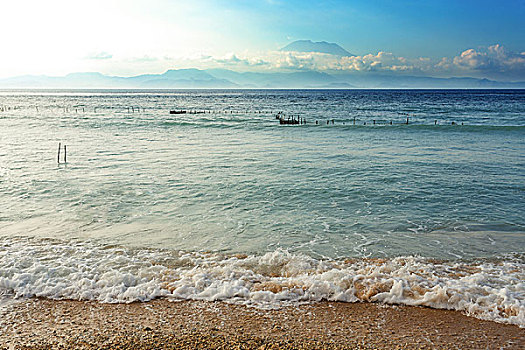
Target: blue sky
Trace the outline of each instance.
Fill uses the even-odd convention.
[[[512,80],[525,79],[525,1],[441,0],[296,1],[272,0],[231,1],[213,0],[102,0],[80,1],[54,0],[20,0],[1,2],[0,12],[4,15],[0,25],[4,50],[0,59],[0,77],[27,74],[59,75],[79,71],[99,71],[107,74],[130,75],[145,73],[158,73],[170,68],[204,68],[221,67],[244,71],[265,71],[303,69],[348,72],[380,71],[393,74],[421,74],[437,76],[473,76]],[[279,53],[278,49],[297,39],[335,42],[357,56],[353,59],[337,59],[320,55]]]
[[[525,8],[525,1],[441,0],[414,0],[324,1],[255,1],[256,7],[245,1],[230,1],[230,11],[240,17],[249,18],[250,26],[256,27],[258,39],[268,44],[277,43],[281,44],[289,38],[298,39],[324,40],[338,43],[353,53],[364,54],[380,50],[385,50],[402,55],[421,55],[436,56],[451,55],[462,49],[484,45],[487,46],[498,43],[516,51],[523,50],[525,26],[524,22]],[[215,7],[220,8],[224,1],[213,1]]]

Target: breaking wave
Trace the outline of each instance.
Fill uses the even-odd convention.
[[[282,250],[278,250],[261,255],[228,255],[217,253],[138,249],[104,245],[91,242],[12,238],[0,238],[0,294],[21,298],[26,297],[85,300],[113,303],[124,303],[149,300],[161,297],[176,300],[218,300],[264,308],[276,308],[288,305],[325,300],[347,302],[374,302],[420,306],[461,311],[471,316],[525,327],[525,266],[522,256],[516,255],[500,259],[468,261],[440,261],[411,256],[379,259],[322,260]]]

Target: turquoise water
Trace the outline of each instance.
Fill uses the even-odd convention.
[[[240,253],[256,260],[276,254],[280,257],[263,264],[281,266],[301,256],[302,271],[309,274],[313,265],[355,258],[383,258],[390,263],[401,257],[413,257],[431,271],[432,259],[448,264],[508,266],[484,277],[496,281],[503,272],[514,279],[493,282],[496,294],[508,289],[518,324],[525,324],[523,253],[525,249],[525,91],[285,91],[2,91],[0,102],[0,257],[7,268],[0,270],[0,287],[17,295],[40,295],[38,284],[24,280],[24,292],[20,292],[15,275],[39,266],[48,272],[52,254],[70,256],[69,247],[59,254],[56,247],[88,246],[90,252],[117,247],[136,259],[137,252],[148,252],[148,259],[165,254],[206,254],[204,261],[227,261]],[[306,119],[307,125],[280,125],[274,116],[278,112]],[[20,267],[20,260],[6,257],[21,252],[46,258]],[[67,164],[57,164],[58,143],[67,144]],[[198,114],[169,114],[170,110],[205,111]],[[462,309],[447,302],[430,306]],[[193,270],[199,263],[176,264]],[[173,281],[184,280],[178,271]],[[163,295],[147,294],[142,299]],[[196,294],[179,294],[192,299]],[[213,283],[224,283],[223,276]],[[66,293],[62,297],[80,298]],[[410,303],[399,297],[396,302]]]
[[[279,247],[324,257],[388,257],[410,254],[439,258],[477,257],[524,251],[525,215],[525,111],[523,92],[509,92],[315,91],[205,92],[51,93],[1,96],[1,105],[21,108],[0,113],[1,144],[0,159],[0,226],[3,232],[58,237],[98,238],[123,244],[180,249],[251,253],[274,250]],[[272,115],[278,110],[307,119],[307,125],[281,126]],[[67,145],[68,164],[56,165],[58,141]],[[214,113],[169,115],[169,109],[206,110]],[[409,125],[405,125],[405,113],[409,113]],[[142,110],[128,113],[128,107]],[[327,126],[326,119],[336,119]]]

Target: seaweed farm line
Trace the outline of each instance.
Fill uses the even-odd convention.
[[[231,109],[232,110],[216,110],[196,109],[192,110],[181,109],[177,110],[169,110],[169,114],[218,114],[253,115],[262,114],[275,116],[280,122],[281,125],[307,125],[306,119],[299,114],[269,111],[263,110],[253,111],[249,110],[243,111]],[[400,112],[396,117],[396,122],[392,119],[376,120],[366,120],[358,119],[350,116],[351,121],[349,124],[354,125],[358,124],[367,125],[380,125],[409,124],[409,120],[410,114]],[[58,106],[39,106],[33,106],[24,108],[34,108],[36,112],[47,110],[47,111],[69,113],[90,113],[85,106],[66,106],[62,107]],[[108,113],[110,110],[114,113],[146,113],[146,108],[138,106],[124,107],[102,107],[92,107],[94,114]],[[0,106],[0,112],[7,112],[11,110],[20,110],[24,107],[19,106]],[[336,124],[334,119],[322,119],[313,121],[315,125],[323,125],[325,120],[327,125]],[[433,126],[444,123],[434,119]],[[456,121],[451,121],[450,125],[457,125]],[[399,119],[399,116],[407,116],[406,119]],[[341,124],[346,125],[347,121],[342,121]]]

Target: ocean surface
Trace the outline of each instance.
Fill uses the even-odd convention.
[[[425,306],[459,310],[476,317],[525,326],[525,90],[186,90],[182,91],[25,90],[0,92],[0,297],[5,302],[24,296],[116,302],[146,301],[155,298],[220,300],[269,308],[321,300],[364,301]],[[284,120],[299,119],[306,124],[281,125],[275,116],[280,112]],[[170,114],[170,110],[188,111],[184,114]]]

